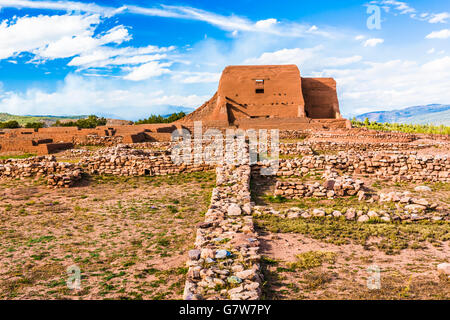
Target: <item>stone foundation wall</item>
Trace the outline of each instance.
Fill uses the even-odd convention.
[[[379,151],[383,152],[386,151],[409,151],[420,150],[432,147],[442,147],[440,144],[434,143],[412,144],[408,143],[386,143],[364,142],[341,142],[319,141],[300,141],[302,142],[290,143],[280,143],[279,146],[280,154],[287,155],[312,155],[316,151],[346,151],[361,152],[372,151],[370,152]]]
[[[51,187],[71,187],[74,183],[82,178],[82,170],[75,164],[61,162],[57,162],[55,156],[42,156],[38,157],[34,157],[26,159],[14,159],[0,160],[0,178],[10,178],[45,177],[47,184]]]
[[[327,155],[305,156],[300,159],[280,159],[279,165],[278,176],[302,176],[310,172],[322,171],[328,169],[339,170],[343,173],[351,175],[368,175],[377,176],[383,179],[390,179],[396,181],[433,181],[450,182],[450,158],[446,156],[440,156],[394,153],[381,153],[377,152],[359,153],[340,152],[336,155]],[[254,169],[258,169],[264,165],[260,163]]]
[[[256,235],[251,214],[252,210],[250,200],[250,166],[244,163],[235,166],[231,165],[220,166],[216,168],[217,187],[212,191],[211,204],[205,216],[205,221],[198,226],[194,250],[189,251],[188,271],[183,298],[187,300],[210,299],[255,300],[260,298],[261,292],[262,276],[260,270],[259,242]]]
[[[274,193],[275,196],[281,196],[290,199],[309,197],[326,197],[331,199],[337,197],[350,196],[354,196],[362,189],[364,182],[360,180],[355,180],[350,177],[345,176],[343,177],[339,177],[327,179],[323,184],[318,182],[314,183],[306,183],[302,181],[277,181]]]
[[[91,156],[86,157],[80,160],[79,164],[87,173],[103,175],[134,176],[151,176],[173,174],[184,172],[193,172],[209,170],[213,169],[213,166],[205,164],[175,164],[172,160],[171,155],[169,151],[150,151],[138,149],[132,149],[126,145],[123,145],[102,150]]]

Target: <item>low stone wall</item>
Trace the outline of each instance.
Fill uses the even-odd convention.
[[[370,151],[409,151],[420,150],[432,147],[438,147],[441,145],[437,143],[427,143],[419,144],[401,143],[363,142],[342,142],[320,141],[301,141],[296,143],[280,143],[279,148],[280,154],[287,155],[312,155],[316,152],[320,152],[324,151],[328,152],[345,151],[361,152]]]
[[[183,164],[176,164],[173,162],[169,151],[150,151],[138,149],[132,149],[127,145],[120,145],[120,146],[108,148],[95,153],[94,155],[86,157],[80,160],[79,165],[83,167],[85,171],[91,174],[127,176],[151,176],[173,174],[184,172],[193,172],[210,170],[214,167],[206,164],[193,164],[189,165]]]
[[[26,159],[14,159],[0,160],[0,178],[15,178],[38,177],[44,177],[50,187],[71,187],[75,182],[80,180],[82,176],[82,171],[76,164],[61,162],[57,162],[55,156],[41,156],[39,157],[34,157]]]
[[[231,165],[220,166],[216,167],[217,187],[212,191],[211,204],[205,216],[205,222],[200,224],[197,233],[194,250],[189,251],[188,271],[183,298],[187,300],[209,299],[255,300],[260,298],[262,278],[260,268],[259,242],[256,235],[251,214],[250,193],[250,167],[247,163],[235,166]]]
[[[362,180],[355,180],[348,176],[341,177],[331,178],[321,184],[319,182],[311,183],[306,183],[302,181],[277,181],[274,193],[275,196],[282,196],[289,199],[293,199],[307,197],[326,197],[331,199],[336,197],[351,196],[356,195],[361,189],[364,183]]]
[[[450,182],[450,158],[446,156],[440,156],[426,155],[422,156],[415,154],[389,153],[372,152],[362,153],[341,152],[336,155],[328,155],[306,156],[294,159],[280,159],[279,165],[278,176],[302,176],[310,172],[323,171],[327,169],[339,170],[343,173],[351,175],[370,175],[379,177],[382,179],[390,179],[396,181],[433,181]],[[260,163],[254,169],[261,168],[264,164]]]

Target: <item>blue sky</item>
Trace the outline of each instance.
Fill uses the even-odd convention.
[[[227,65],[250,64],[297,64],[303,76],[327,76],[337,79],[341,111],[347,116],[375,110],[385,110],[430,103],[450,103],[450,3],[441,1],[400,1],[390,0],[364,1],[248,1],[80,1],[0,0],[0,111],[16,114],[45,114],[62,115],[95,114],[136,120],[154,114],[166,114],[183,108],[195,108],[211,97],[216,90],[221,71]],[[371,15],[367,13],[368,6],[376,6],[380,12],[380,29],[368,28],[367,21]]]

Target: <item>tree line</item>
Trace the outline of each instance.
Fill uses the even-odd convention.
[[[62,122],[58,119],[51,127],[77,127],[81,129],[90,128],[95,128],[98,126],[103,126],[107,124],[107,119],[103,117],[98,117],[94,115],[91,115],[86,118],[70,121],[66,121]],[[149,118],[136,121],[133,123],[137,125],[142,124],[171,123],[178,120],[182,118],[186,115],[183,111],[178,113],[174,113],[167,117],[164,117],[160,115],[151,115]],[[0,122],[0,129],[30,128],[37,129],[46,127],[46,124],[43,122],[31,122],[24,124],[26,125],[21,126],[19,122],[15,120]]]

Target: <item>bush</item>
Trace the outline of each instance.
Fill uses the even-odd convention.
[[[428,124],[424,125],[414,124],[384,123],[379,123],[375,121],[370,122],[368,118],[365,118],[364,122],[358,121],[354,118],[352,121],[352,125],[355,127],[365,127],[369,129],[377,130],[382,131],[395,131],[409,133],[414,133],[437,134],[442,134],[446,135],[450,134],[450,126],[440,125],[439,126]]]
[[[58,120],[53,126],[60,127],[58,126],[65,127],[73,127],[75,126],[79,128],[96,128],[97,126],[101,126],[106,125],[107,121],[104,117],[100,118],[94,115],[92,115],[87,118],[83,119],[79,119],[75,121],[66,122],[62,123]]]
[[[32,128],[36,129],[43,128],[45,127],[45,123],[41,122],[28,122],[30,123],[26,123],[25,128]]]
[[[170,117],[164,118],[163,116],[159,115],[152,115],[147,119],[139,120],[134,123],[138,125],[141,124],[146,124],[165,123],[170,123],[178,120],[182,118],[186,115],[183,111],[178,113],[174,113],[169,116]]]
[[[21,128],[18,122],[14,120],[10,120],[12,121],[8,121],[0,123],[0,128],[9,129]]]

